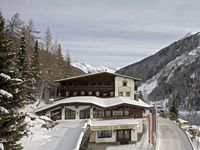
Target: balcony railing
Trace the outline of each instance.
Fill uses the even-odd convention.
[[[106,85],[100,85],[98,86],[94,85],[96,86],[90,85],[92,86],[63,86],[59,89],[64,90],[102,90],[100,89],[104,90],[102,89],[109,90],[113,90],[116,88],[114,86]]]

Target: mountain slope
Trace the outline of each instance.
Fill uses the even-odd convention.
[[[104,71],[113,73],[114,72],[117,70],[113,68],[110,68],[102,66],[94,67],[89,64],[82,62],[80,62],[76,60],[75,60],[71,62],[71,65],[75,67],[80,69],[81,70],[86,73],[91,73],[104,72]]]
[[[200,65],[199,67],[200,61],[200,34],[198,33],[193,35],[187,36],[180,40],[175,42],[156,53],[156,54],[146,58],[138,63],[132,64],[117,71],[117,73],[138,77],[143,79],[140,89],[145,96],[148,96],[148,99],[155,101],[167,99],[172,100],[177,100],[180,105],[183,109],[200,109],[200,95],[198,94],[200,91],[200,87],[197,85],[200,85]]]

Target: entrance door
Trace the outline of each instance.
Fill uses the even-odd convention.
[[[117,142],[120,142],[122,144],[127,144],[129,140],[130,142],[131,140],[131,130],[130,129],[128,130],[117,130]]]

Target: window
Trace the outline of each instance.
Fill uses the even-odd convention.
[[[123,116],[123,110],[113,110],[113,116]]]
[[[84,96],[85,95],[85,91],[81,91],[81,96]]]
[[[100,92],[98,91],[96,91],[96,96],[100,96]]]
[[[124,116],[129,116],[129,110],[124,110]]]
[[[122,96],[123,98],[123,92],[119,92],[119,96]]]
[[[107,92],[103,92],[103,96],[106,97],[107,96]]]
[[[76,112],[70,109],[67,109],[66,107],[65,112],[65,119],[75,119]]]
[[[90,118],[90,108],[86,108],[88,109],[81,110],[80,113],[80,119],[85,119]]]
[[[51,119],[54,120],[61,120],[61,109],[58,109],[51,111]]]
[[[137,85],[135,85],[134,90],[137,91],[138,89]]]
[[[110,92],[110,96],[113,97],[114,96],[114,92]]]
[[[98,109],[94,108],[93,111],[93,117],[96,118],[103,118],[103,110]]]
[[[130,97],[130,92],[126,92],[126,97]]]
[[[69,97],[69,91],[66,91],[66,97]]]
[[[77,91],[73,92],[73,96],[77,96],[77,92],[75,92]]]
[[[92,96],[92,91],[89,91],[88,94],[90,96]]]
[[[110,130],[101,130],[103,131],[98,131],[98,138],[111,138],[112,136],[112,131]]]
[[[137,100],[138,102],[139,96],[138,94],[134,94],[134,100]]]
[[[123,81],[123,86],[127,86],[127,81]]]
[[[105,113],[105,117],[110,117],[111,115],[111,111],[110,110],[106,110]]]

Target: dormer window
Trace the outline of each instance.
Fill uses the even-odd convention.
[[[127,81],[123,81],[123,86],[127,86]]]

